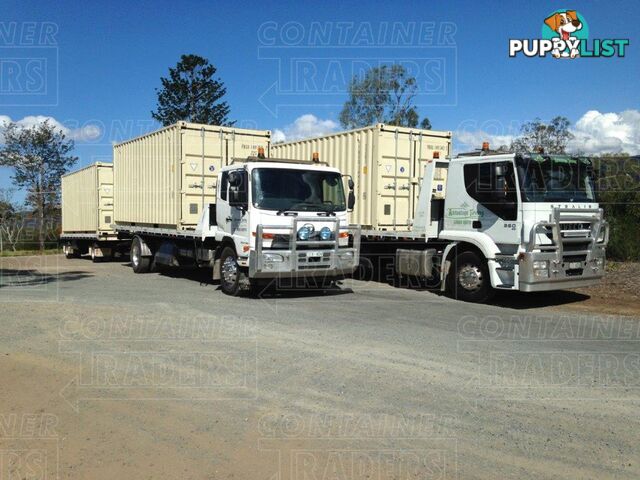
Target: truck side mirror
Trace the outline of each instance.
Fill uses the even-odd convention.
[[[353,189],[351,189],[348,194],[347,207],[349,211],[352,211],[355,205],[355,200],[356,202],[355,195]]]
[[[354,182],[352,178],[350,177],[348,180],[348,186],[351,191],[355,190],[354,189]]]
[[[246,172],[233,171],[229,173],[229,205],[232,206],[237,207],[243,210],[248,210],[248,195],[246,177],[247,177]]]

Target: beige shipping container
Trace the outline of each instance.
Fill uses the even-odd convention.
[[[116,224],[187,230],[194,229],[206,204],[215,202],[219,168],[231,163],[234,158],[244,158],[257,155],[259,146],[268,151],[271,132],[263,130],[253,130],[178,122],[173,125],[114,146],[114,179],[117,186],[114,217]]]
[[[372,126],[310,139],[271,145],[271,156],[280,158],[311,159],[313,152],[319,152],[320,160],[340,169],[343,174],[352,175],[355,185],[356,205],[350,217],[350,223],[361,225],[365,229],[408,230],[415,213],[421,180],[426,162],[431,161],[435,158],[444,159],[450,157],[452,132],[446,131],[434,131],[377,124]]]
[[[113,178],[113,165],[109,163],[98,162],[71,173],[61,176],[61,187],[62,235],[69,234],[86,234],[90,236],[96,235],[103,237],[116,234],[111,227],[113,216],[114,191]]]

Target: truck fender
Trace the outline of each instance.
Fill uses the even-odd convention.
[[[446,278],[451,265],[451,261],[448,256],[452,249],[458,245],[458,242],[452,242],[445,247],[442,257],[443,261],[441,266],[440,277],[440,289],[443,293],[446,287]]]

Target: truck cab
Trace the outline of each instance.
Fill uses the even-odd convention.
[[[596,284],[604,274],[605,250],[608,239],[608,226],[596,200],[590,159],[565,155],[547,155],[539,153],[508,154],[461,157],[427,166],[425,176],[434,187],[423,193],[431,197],[424,203],[429,206],[427,231],[431,226],[431,235],[447,243],[443,253],[442,286],[465,300],[482,301],[489,297],[492,289],[518,290],[526,292],[581,287]],[[434,180],[438,168],[446,172],[446,194],[443,199],[437,199],[438,184]]]
[[[307,279],[311,277],[324,281],[330,281],[353,272],[359,261],[359,228],[348,225],[348,210],[353,208],[353,183],[349,181],[349,201],[345,193],[345,182],[339,170],[316,161],[301,161],[265,158],[258,156],[236,161],[220,170],[216,203],[209,206],[209,225],[200,227],[203,237],[214,237],[218,246],[214,269],[214,278],[220,278],[223,291],[233,294],[262,279],[287,278]]]

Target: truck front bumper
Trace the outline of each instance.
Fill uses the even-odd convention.
[[[357,266],[359,261],[357,248],[341,248],[336,250],[268,250],[260,252],[252,251],[249,256],[249,274],[250,278],[303,277],[338,277],[351,274]]]
[[[564,261],[557,252],[527,252],[520,255],[519,268],[519,290],[526,292],[543,291],[585,287],[598,284],[604,275],[605,257],[605,246],[597,246],[590,257],[583,261]]]

